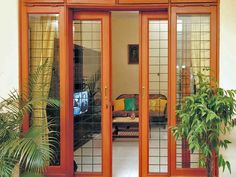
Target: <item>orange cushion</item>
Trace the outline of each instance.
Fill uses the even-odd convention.
[[[115,100],[114,103],[114,111],[121,111],[119,110],[123,111],[125,108],[124,99],[117,99],[119,100]]]

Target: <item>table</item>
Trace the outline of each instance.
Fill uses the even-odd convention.
[[[113,126],[113,138],[131,138],[138,137],[139,135],[139,119],[140,118],[136,117],[133,119],[130,117],[115,117],[112,122]]]

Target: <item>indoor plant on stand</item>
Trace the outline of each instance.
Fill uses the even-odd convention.
[[[31,125],[26,133],[21,131],[23,119],[25,115],[31,115],[34,111],[34,107],[38,105],[49,105],[55,107],[59,107],[59,101],[55,99],[49,98],[43,96],[33,97],[24,93],[19,94],[17,91],[14,91],[9,94],[7,99],[3,99],[0,103],[0,177],[10,177],[17,166],[20,168],[20,177],[41,177],[46,167],[48,166],[54,155],[54,153],[51,147],[55,144],[56,138],[52,137],[51,134],[54,133],[50,128],[53,124],[49,123],[43,123],[39,126],[34,124],[32,119]],[[47,66],[47,61],[39,66],[35,72],[31,74],[29,81],[29,93],[31,93],[32,89],[36,87],[39,87],[36,83],[42,82],[41,76],[45,74]],[[43,90],[45,84],[41,84],[39,90]],[[45,119],[47,119],[45,114]]]
[[[236,122],[233,118],[236,112],[236,102],[235,98],[236,94],[236,90],[225,90],[219,87],[218,84],[208,77],[204,75],[199,73],[198,75],[197,92],[191,96],[185,97],[182,103],[177,106],[177,111],[176,111],[178,122],[176,126],[172,128],[172,133],[176,139],[182,138],[187,140],[189,147],[191,152],[197,151],[201,154],[199,160],[200,166],[205,166],[207,169],[207,177],[213,177],[213,163],[215,158],[214,155],[215,154],[218,160],[218,166],[223,167],[223,171],[227,167],[231,173],[230,163],[226,161],[220,152],[221,148],[227,149],[231,142],[227,139],[222,138],[222,135],[229,133],[236,124]]]

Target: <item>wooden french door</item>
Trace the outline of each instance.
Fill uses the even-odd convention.
[[[140,177],[153,176],[169,176],[169,132],[168,125],[169,119],[167,109],[168,105],[169,81],[168,83],[169,77],[168,73],[169,69],[168,48],[168,35],[169,37],[168,28],[168,12],[141,12],[141,51],[140,80],[141,78],[140,90],[141,94],[140,99],[141,108],[140,139]]]
[[[140,90],[141,94],[140,101],[141,107],[140,140],[140,171],[141,177],[152,176],[202,176],[206,175],[206,169],[200,165],[198,161],[201,156],[198,151],[191,153],[188,149],[188,143],[183,139],[175,140],[171,134],[170,129],[165,127],[173,126],[178,122],[175,111],[178,104],[180,104],[183,98],[196,92],[197,73],[200,72],[218,79],[217,46],[217,24],[216,7],[211,6],[207,7],[172,7],[169,19],[168,13],[162,12],[141,12],[141,56],[140,75],[141,81]],[[159,94],[159,100],[155,97]],[[162,107],[166,104],[166,109]],[[164,119],[162,114],[164,109]],[[218,174],[216,169],[215,175]],[[159,116],[156,115],[159,111]]]
[[[74,54],[73,58],[74,74],[74,93],[73,98],[74,106],[74,150],[73,154],[75,176],[104,177],[111,177],[111,159],[112,155],[111,150],[111,141],[112,143],[111,134],[110,101],[111,97],[110,86],[110,13],[104,12],[75,12],[73,15],[73,44]]]
[[[171,12],[171,64],[171,81],[170,85],[171,91],[171,100],[170,125],[174,125],[179,122],[176,116],[176,106],[179,105],[184,97],[195,93],[196,91],[198,80],[197,73],[200,72],[218,79],[217,48],[217,24],[216,7],[212,6],[206,7],[189,7],[172,7]],[[183,139],[178,139],[176,142],[172,136],[171,139],[171,175],[176,176],[180,175],[181,176],[185,175],[190,176],[202,176],[206,175],[206,169],[200,165],[198,161],[201,156],[197,151],[190,153],[187,141]],[[217,170],[215,175],[217,176]]]

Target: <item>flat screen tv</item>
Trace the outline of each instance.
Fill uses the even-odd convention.
[[[73,102],[74,112],[74,116],[77,116],[87,112],[88,110],[88,93],[87,91],[83,91],[81,92],[75,92],[74,95]]]

